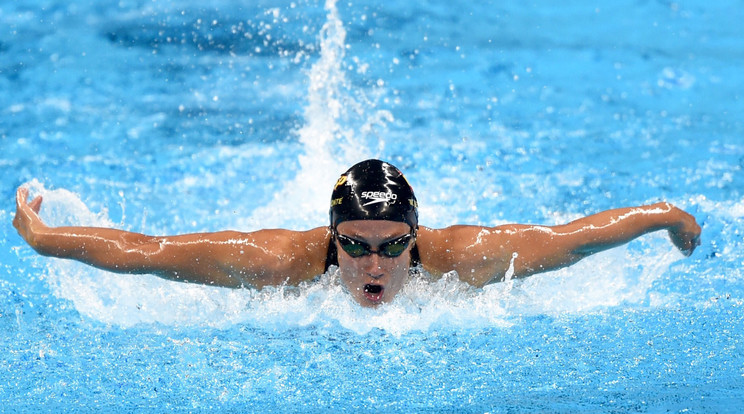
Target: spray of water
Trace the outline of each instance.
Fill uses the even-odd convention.
[[[407,332],[447,328],[509,326],[516,317],[579,313],[627,304],[654,306],[653,284],[679,257],[662,234],[647,236],[648,247],[643,252],[631,252],[629,248],[619,248],[599,254],[572,267],[522,280],[512,280],[475,289],[462,282],[453,273],[434,281],[425,277],[413,278],[395,301],[378,309],[362,308],[343,290],[334,271],[322,276],[320,280],[297,287],[280,286],[259,291],[248,289],[234,290],[171,282],[147,275],[117,275],[89,267],[72,261],[49,259],[45,279],[54,296],[72,302],[79,314],[101,322],[126,327],[142,323],[156,323],[175,326],[208,326],[226,328],[241,324],[277,329],[290,329],[307,325],[340,327],[362,334],[380,328],[398,336]],[[75,194],[65,190],[48,190],[36,181],[30,183],[32,193],[44,195],[45,201],[42,218],[52,225],[81,224],[96,226],[112,226],[106,215],[92,213]]]
[[[668,246],[668,242],[651,238],[651,254],[631,252],[626,248],[615,249],[582,262],[573,267],[523,280],[511,280],[478,290],[469,287],[452,274],[435,281],[422,278],[413,279],[394,302],[375,310],[360,308],[341,287],[335,274],[325,274],[318,281],[298,287],[276,287],[257,291],[249,289],[233,290],[170,282],[146,275],[130,276],[112,274],[70,261],[50,259],[44,277],[54,296],[72,303],[81,315],[105,323],[126,327],[141,323],[227,327],[239,324],[289,329],[299,326],[336,326],[363,334],[377,328],[399,335],[416,330],[426,331],[434,328],[500,326],[509,325],[515,316],[579,312],[626,303],[647,303],[653,283],[679,256],[671,250],[659,258],[658,245]],[[339,173],[352,163],[370,155],[363,135],[392,118],[387,112],[378,110],[349,86],[343,67],[346,49],[344,28],[333,0],[326,2],[327,18],[320,35],[321,55],[309,71],[308,101],[304,111],[305,124],[297,132],[303,149],[296,177],[277,193],[273,202],[255,211],[246,228],[296,225],[305,227],[325,215],[332,185]],[[76,195],[64,190],[48,190],[34,181],[31,192],[45,196],[43,218],[52,225],[72,224],[76,225],[113,226],[105,214],[93,214]]]
[[[375,329],[383,329],[394,335],[434,329],[493,327],[508,326],[517,318],[535,315],[574,314],[629,304],[636,306],[655,306],[653,283],[681,257],[661,234],[647,236],[644,251],[634,252],[629,248],[617,248],[594,256],[571,267],[521,280],[512,280],[476,289],[462,282],[452,273],[436,281],[421,277],[413,278],[393,302],[377,309],[361,308],[343,289],[335,272],[320,276],[319,280],[296,287],[280,286],[261,290],[243,289],[235,290],[171,282],[148,275],[117,275],[67,260],[47,259],[47,272],[43,277],[54,296],[70,302],[81,315],[103,323],[126,327],[142,323],[156,323],[174,326],[206,326],[228,328],[237,324],[276,329],[291,329],[308,325],[338,327],[363,334]],[[48,190],[35,181],[29,184],[32,194],[42,194],[46,200],[41,217],[51,225],[72,224],[112,226],[106,215],[92,213],[75,194],[65,190]]]
[[[306,227],[308,223],[316,223],[318,218],[326,215],[332,186],[339,175],[351,165],[373,155],[367,143],[367,134],[371,133],[375,126],[383,126],[393,118],[389,111],[376,109],[374,103],[360,90],[354,90],[347,79],[344,62],[346,51],[346,33],[334,0],[328,0],[325,4],[327,19],[320,32],[320,57],[308,71],[307,103],[303,114],[304,124],[297,132],[303,151],[298,160],[299,170],[293,180],[285,184],[268,205],[255,210],[245,225],[249,228],[264,227]]]

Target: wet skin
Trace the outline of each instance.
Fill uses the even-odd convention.
[[[612,209],[581,218],[566,224],[551,226],[511,224],[492,227],[456,225],[441,229],[417,228],[417,240],[408,244],[399,257],[383,257],[376,254],[352,258],[337,244],[341,280],[352,297],[363,306],[372,307],[391,301],[407,282],[412,246],[417,245],[424,271],[436,278],[449,271],[456,271],[463,281],[477,287],[498,281],[510,271],[511,277],[523,277],[568,266],[590,255],[628,242],[646,233],[667,229],[671,242],[686,255],[690,255],[700,243],[701,229],[693,216],[668,203],[661,202],[651,205]],[[235,288],[272,286],[310,281],[323,272],[331,231],[325,226],[299,232],[281,229],[258,230],[253,232],[226,231],[165,236],[154,236],[108,228],[74,226],[52,227],[46,225],[38,215],[42,200],[40,196],[28,202],[28,189],[19,188],[16,197],[16,213],[13,224],[25,241],[41,255],[76,260],[101,269],[119,273],[154,274],[169,280]],[[411,229],[407,224],[380,220],[342,222],[337,227],[337,233],[368,245],[371,252],[378,252],[380,246],[408,234]]]
[[[364,307],[375,307],[391,301],[402,288],[408,280],[410,263],[410,255],[414,242],[410,243],[404,252],[399,257],[388,257],[373,253],[369,255],[353,258],[346,253],[336,241],[338,252],[338,259],[341,281],[352,297]],[[337,232],[341,235],[369,244],[373,252],[377,252],[381,244],[393,240],[410,233],[411,229],[406,223],[382,220],[355,220],[340,223],[337,227]]]

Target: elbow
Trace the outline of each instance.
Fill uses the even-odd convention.
[[[587,246],[583,246],[575,249],[565,255],[567,261],[574,263],[584,258],[602,251],[605,249],[600,246],[594,245],[589,245]]]
[[[515,266],[515,271],[513,277],[518,278],[522,278],[541,273],[558,270],[562,268],[570,266],[578,262],[593,253],[587,252],[572,252],[558,257],[546,258],[533,262],[523,263],[519,266]]]

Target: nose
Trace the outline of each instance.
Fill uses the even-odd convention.
[[[377,280],[382,278],[384,275],[384,273],[381,273],[377,272],[379,273],[368,273],[368,277],[369,276],[373,279]]]
[[[381,258],[376,254],[372,254],[364,257],[364,269],[367,274],[376,279],[380,278],[385,274],[381,270],[380,262]]]

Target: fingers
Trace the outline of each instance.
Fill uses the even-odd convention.
[[[688,257],[691,256],[695,248],[695,246],[694,245],[687,249],[682,249],[680,250],[684,256]]]
[[[26,204],[36,213],[39,213],[42,200],[42,196],[38,196],[33,199],[29,204],[28,200],[29,189],[24,187],[19,187],[16,194],[16,204],[17,210],[21,210]]]
[[[697,235],[693,237],[690,243],[690,248],[684,252],[686,256],[690,256],[693,253],[697,246],[700,246],[701,242],[700,232]]]
[[[21,187],[19,187],[16,194],[16,213],[12,223],[13,225],[20,233],[21,231],[22,218],[24,206],[25,206],[28,194],[28,189]]]
[[[28,196],[28,189],[24,187],[20,187],[17,189],[16,198],[17,208],[21,206],[23,204],[25,204]]]
[[[691,255],[697,246],[700,246],[701,242],[701,237],[702,229],[695,219],[694,217],[690,216],[694,225],[693,230],[692,236],[690,241],[690,245],[689,252],[688,256]]]
[[[30,203],[27,203],[29,191],[28,188],[23,187],[19,187],[16,193],[16,212],[12,222],[13,225],[19,233],[26,238],[26,235],[34,221],[38,219],[38,213],[39,213],[42,201],[42,197],[40,196],[35,197]]]
[[[695,222],[695,227],[693,230],[683,231],[669,229],[669,236],[676,247],[686,256],[690,256],[701,243],[701,231],[699,226]]]
[[[39,213],[42,200],[42,196],[36,196],[29,204],[29,205],[35,213]]]

